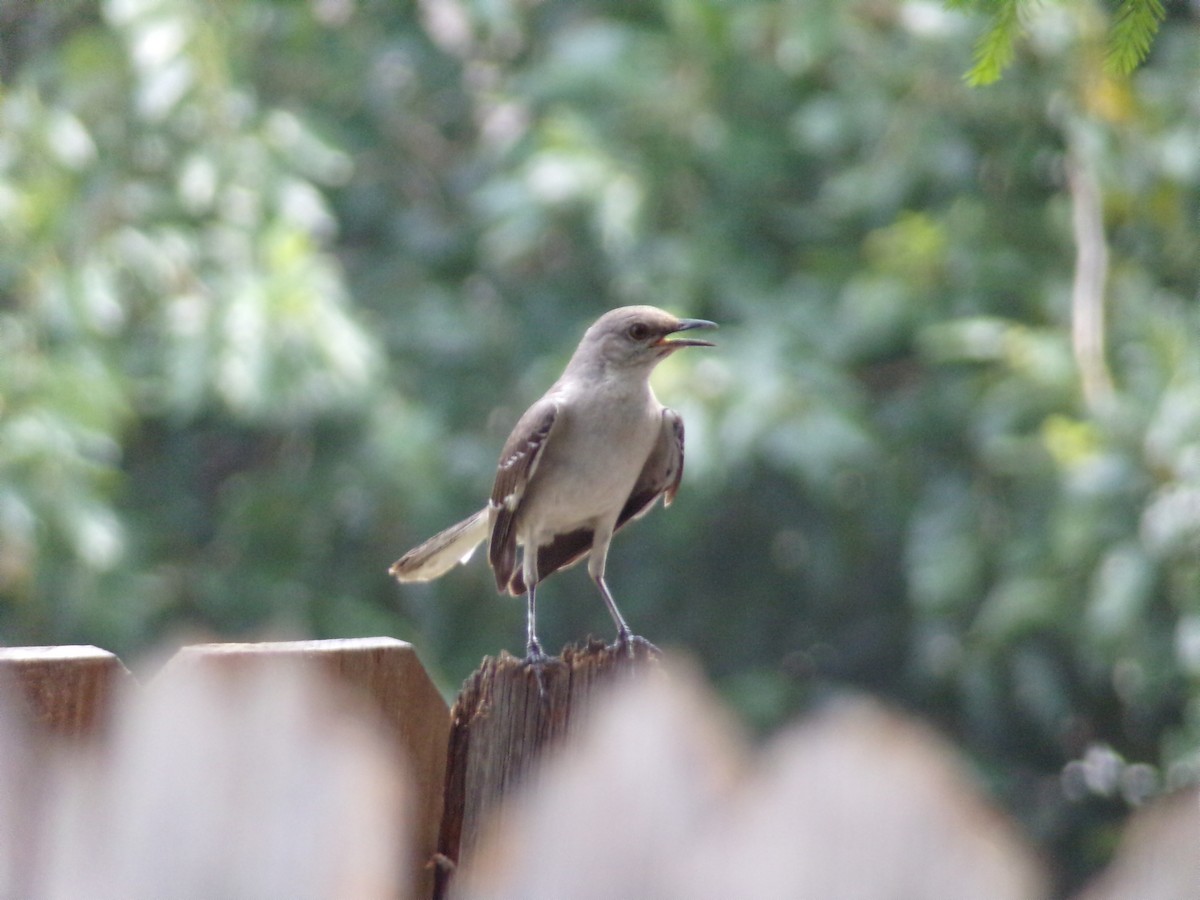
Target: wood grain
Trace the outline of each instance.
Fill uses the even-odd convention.
[[[479,669],[467,679],[451,711],[444,805],[434,897],[445,898],[458,860],[468,858],[476,846],[483,826],[505,797],[520,785],[538,759],[580,723],[595,694],[619,678],[657,664],[658,654],[650,645],[636,643],[630,648],[615,648],[592,640],[586,644],[570,646],[538,670],[506,653],[484,659]]]

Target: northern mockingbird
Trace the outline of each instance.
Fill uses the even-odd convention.
[[[656,365],[679,348],[714,345],[705,340],[670,337],[681,332],[717,327],[712,321],[679,318],[652,306],[631,306],[608,311],[587,330],[559,380],[521,416],[503,448],[489,502],[483,509],[410,550],[389,569],[400,582],[429,581],[468,559],[483,540],[489,540],[488,556],[500,593],[527,594],[527,655],[531,661],[545,660],[536,634],[535,593],[538,581],[589,556],[588,571],[616,625],[618,643],[626,645],[635,639],[620,613],[605,582],[605,564],[612,535],[626,523],[647,513],[661,496],[669,506],[680,484],[684,459],[684,427],[678,414],[659,403],[648,382]],[[517,547],[523,547],[521,568],[517,568]]]

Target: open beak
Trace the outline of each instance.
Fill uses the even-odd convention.
[[[679,319],[674,330],[658,341],[656,346],[674,348],[692,346],[709,347],[714,346],[713,342],[692,338],[685,338],[669,339],[670,334],[675,334],[686,331],[698,329],[715,329],[719,326],[715,323],[707,320],[697,319]]]

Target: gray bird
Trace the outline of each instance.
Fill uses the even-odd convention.
[[[480,542],[489,541],[488,557],[500,592],[527,596],[527,660],[541,662],[546,659],[536,635],[535,594],[539,581],[588,557],[588,570],[617,626],[617,644],[627,646],[636,639],[616,606],[603,574],[612,535],[630,521],[647,513],[661,496],[668,506],[679,488],[684,462],[684,426],[678,414],[659,403],[648,382],[656,365],[680,348],[714,346],[706,340],[670,337],[682,332],[718,327],[712,321],[679,318],[651,306],[616,308],[602,316],[587,330],[559,380],[521,416],[503,448],[489,502],[483,509],[413,548],[391,566],[390,573],[400,582],[430,581],[469,559]],[[517,566],[517,547],[522,547],[521,567]]]

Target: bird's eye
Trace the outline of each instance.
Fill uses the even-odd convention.
[[[633,340],[638,342],[643,341],[650,336],[650,329],[648,325],[642,322],[636,322],[629,327],[627,331],[628,336]]]

